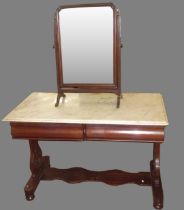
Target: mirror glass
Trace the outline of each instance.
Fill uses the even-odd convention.
[[[102,6],[100,7],[87,7],[65,8],[60,10],[59,15],[59,29],[61,42],[61,53],[63,80],[64,84],[80,83],[103,84],[113,84],[113,9],[109,6]]]

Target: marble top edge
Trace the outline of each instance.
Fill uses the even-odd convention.
[[[58,105],[61,107],[54,108],[54,103],[57,93],[51,92],[33,92],[29,95],[11,111],[1,120],[6,122],[43,123],[64,123],[97,124],[134,125],[141,125],[166,126],[169,124],[164,104],[163,98],[161,93],[155,92],[151,93],[145,92],[124,92],[122,93],[125,98],[124,104],[125,102],[124,108],[122,105],[123,114],[129,105],[134,108],[128,108],[128,113],[132,114],[131,111],[140,110],[134,107],[134,103],[136,107],[137,98],[135,101],[134,97],[138,97],[138,99],[144,100],[144,98],[147,98],[146,104],[154,106],[159,104],[159,112],[157,110],[157,116],[152,118],[150,114],[145,119],[143,115],[138,113],[140,116],[129,118],[124,117],[124,113],[122,117],[118,117],[117,112],[114,113],[113,109],[116,102],[114,102],[114,95],[116,98],[116,95],[112,93],[66,93],[66,95],[71,96],[67,98],[79,103],[78,97],[83,100],[80,103],[80,107],[75,107],[72,103],[68,102],[64,105],[63,111],[62,109],[62,104]],[[67,109],[70,107],[75,108],[83,114],[87,113],[82,111],[83,110],[85,102],[87,107],[88,106],[94,110],[91,114],[95,113],[95,117],[88,114],[80,116],[71,111],[70,113]],[[98,108],[96,109],[106,107],[104,111],[108,111],[110,115],[104,115],[100,113],[96,114],[94,111],[96,104]],[[51,112],[49,117],[44,114],[40,115],[41,108],[45,108],[47,110]],[[19,113],[22,112],[22,108],[27,110],[26,114],[30,115],[28,117]],[[100,103],[99,105],[100,94],[102,94],[102,102],[104,99],[104,106],[100,99]],[[40,107],[35,114],[35,104],[38,105],[37,108]],[[155,103],[151,96],[148,95],[156,95],[152,96],[158,101]],[[156,112],[150,108],[148,110],[153,114]],[[57,117],[60,113],[62,117],[65,116],[63,119]],[[139,107],[143,104],[145,107],[145,103],[139,102]],[[34,116],[30,113],[30,107],[34,114]],[[86,98],[89,94],[89,104]],[[94,95],[94,101],[90,96]],[[106,97],[106,94],[110,94],[111,96]],[[151,99],[152,102],[149,102],[148,98]],[[43,103],[45,99],[46,99],[46,104]],[[51,108],[53,103],[54,110]],[[96,99],[96,102],[91,104],[91,100],[93,103]],[[62,112],[66,109],[67,112]],[[83,94],[86,94],[85,98]],[[136,111],[134,115],[137,115]],[[160,112],[161,116],[158,115]],[[123,104],[123,99],[121,103]],[[70,115],[65,115],[67,113]],[[71,118],[71,113],[73,114]],[[36,116],[39,114],[39,117]],[[34,101],[34,103],[31,102]]]
[[[143,122],[137,121],[138,122],[128,121],[103,121],[97,120],[99,121],[91,120],[65,120],[61,121],[49,120],[42,120],[29,120],[29,122],[25,121],[24,121],[21,119],[16,119],[16,120],[8,118],[9,119],[4,119],[1,121],[7,122],[22,123],[56,123],[54,124],[60,123],[64,123],[69,124],[73,123],[80,124],[104,124],[121,125],[139,125],[157,126],[165,126],[169,125],[169,123],[163,122],[159,122],[147,121]]]

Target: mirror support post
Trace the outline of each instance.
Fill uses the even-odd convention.
[[[57,98],[56,101],[55,107],[58,107],[60,100],[61,97],[65,98],[66,95],[62,92],[58,92]]]

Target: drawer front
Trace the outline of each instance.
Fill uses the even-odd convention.
[[[163,142],[164,138],[164,127],[152,126],[145,126],[125,125],[94,125],[90,124],[92,125],[86,125],[86,138],[87,140],[102,141],[126,141],[145,142]]]
[[[12,138],[27,139],[52,140],[69,140],[73,141],[80,140],[78,141],[83,140],[83,130],[82,125],[78,124],[72,124],[46,123],[11,123],[11,130]]]

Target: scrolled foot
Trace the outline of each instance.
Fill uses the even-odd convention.
[[[121,94],[117,96],[117,108],[121,107],[120,106],[120,99],[122,98]]]
[[[58,107],[60,100],[61,97],[65,98],[65,94],[64,93],[60,94],[62,93],[58,93],[55,105],[55,107]]]
[[[58,107],[61,96],[61,95],[58,94],[55,105],[55,107]]]

